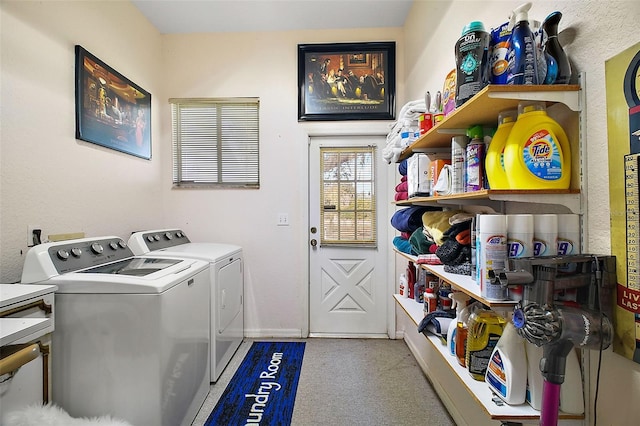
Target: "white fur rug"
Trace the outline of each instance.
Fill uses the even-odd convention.
[[[109,416],[86,418],[73,418],[63,409],[53,404],[45,405],[33,405],[8,413],[3,416],[3,426],[132,426],[127,422],[116,419]]]

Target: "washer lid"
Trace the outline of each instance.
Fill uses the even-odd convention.
[[[165,256],[185,257],[186,258],[203,260],[214,263],[227,257],[241,252],[242,248],[239,246],[229,244],[217,243],[188,243],[179,245],[149,253],[150,256],[154,255]]]
[[[80,293],[91,294],[158,294],[184,282],[188,283],[193,276],[209,267],[208,263],[196,260],[157,258],[149,257],[135,257],[79,271],[64,274],[53,277],[38,284],[51,284],[59,286],[55,294],[76,294]]]
[[[165,269],[181,262],[179,259],[159,258],[134,257],[107,264],[101,265],[80,271],[78,273],[127,275],[130,276],[143,277]]]

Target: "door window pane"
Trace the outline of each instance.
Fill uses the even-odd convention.
[[[375,225],[376,221],[375,178],[375,147],[363,147],[361,148],[320,148],[321,162],[321,201],[322,209],[321,213],[322,221],[321,244],[337,244],[376,245]]]

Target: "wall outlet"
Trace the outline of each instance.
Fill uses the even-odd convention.
[[[39,242],[34,239],[34,236],[37,236],[38,241],[42,236],[42,227],[38,225],[30,225],[28,226],[27,237],[27,247],[32,247],[38,244]]]
[[[289,226],[289,217],[287,213],[279,213],[278,216],[277,226]]]

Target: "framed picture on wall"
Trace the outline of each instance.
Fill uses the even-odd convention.
[[[395,42],[367,42],[363,43],[306,44],[298,45],[298,121],[308,121],[331,120],[335,121],[350,120],[395,120]]]
[[[145,159],[151,159],[151,94],[125,77],[79,45],[75,46],[76,97],[76,138]]]

